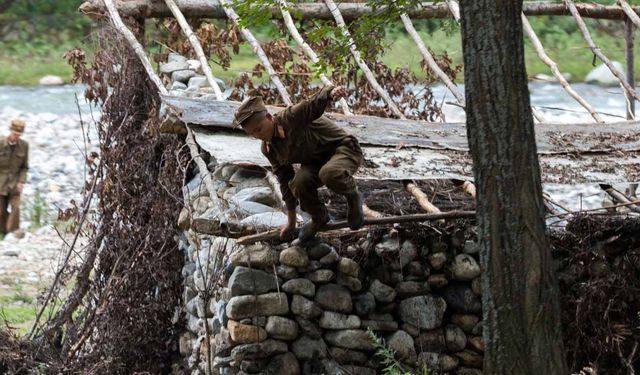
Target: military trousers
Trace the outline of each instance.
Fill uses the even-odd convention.
[[[21,194],[10,194],[8,195],[0,195],[0,233],[4,235],[19,229],[20,217]]]
[[[289,182],[289,186],[294,196],[299,200],[301,209],[309,214],[312,218],[321,219],[326,215],[326,208],[324,204],[320,199],[318,195],[318,188],[324,185],[335,193],[343,195],[349,195],[357,192],[357,188],[355,180],[353,176],[364,160],[361,148],[355,138],[350,137],[343,140],[337,147],[333,156],[323,165],[318,165],[302,164],[292,180]]]

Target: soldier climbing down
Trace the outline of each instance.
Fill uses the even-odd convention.
[[[312,220],[303,225],[299,233],[299,238],[303,243],[314,238],[317,231],[329,222],[329,216],[325,205],[319,198],[317,189],[324,185],[333,191],[346,197],[348,205],[348,222],[351,229],[359,229],[364,221],[361,196],[358,190],[353,176],[363,161],[362,151],[356,138],[346,132],[329,119],[322,116],[328,104],[333,100],[338,100],[346,95],[346,90],[342,87],[327,86],[311,98],[301,102],[273,115],[268,112],[260,96],[251,97],[242,104],[235,113],[235,126],[241,126],[249,136],[262,140],[262,152],[270,162],[280,184],[282,193],[287,209],[288,224],[281,229],[280,235],[281,239],[289,238],[296,229],[296,207],[299,200],[301,209],[310,214]],[[293,167],[294,163],[301,163],[297,173]]]

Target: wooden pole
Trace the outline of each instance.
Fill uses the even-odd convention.
[[[103,0],[106,8],[110,16],[110,18],[115,28],[120,32],[130,45],[139,59],[152,82],[157,86],[158,90],[161,94],[167,95],[168,91],[164,86],[159,76],[155,73],[149,60],[147,57],[143,47],[131,31],[123,22],[113,1],[114,0]]]
[[[572,0],[564,0],[565,4],[569,7],[569,9],[577,23],[578,26],[585,40],[593,52],[609,69],[622,85],[629,95],[633,97],[636,100],[640,100],[640,96],[636,92],[633,87],[628,84],[622,74],[601,51],[593,41],[585,24],[575,5]]]
[[[398,108],[392,99],[384,88],[382,88],[366,63],[361,57],[361,55],[354,42],[346,25],[338,7],[333,0],[324,0],[327,6],[331,12],[334,18],[336,23],[343,34],[349,41],[349,49],[357,64],[363,72],[369,83],[385,102],[394,115],[401,119],[405,119],[404,115]]]
[[[475,218],[475,211],[452,211],[448,212],[435,214],[421,214],[385,217],[374,219],[365,219],[364,226],[380,225],[400,223],[431,221],[445,219],[470,219]],[[279,240],[280,233],[280,229],[276,229],[247,236],[241,237],[235,242],[240,245],[247,245],[262,241],[272,241]],[[339,222],[329,223],[318,232],[329,232],[349,227],[348,221],[340,221]]]
[[[271,80],[274,84],[280,95],[286,105],[291,105],[293,104],[286,89],[271,64],[266,54],[250,30],[239,25],[239,17],[232,7],[228,0],[218,0],[223,7],[226,14],[230,20],[240,27],[240,30],[244,38],[251,46],[254,52],[258,57],[261,63],[265,68]]]
[[[589,112],[596,122],[600,123],[604,123],[604,120],[600,117],[592,106],[587,102],[576,92],[573,89],[561,73],[557,65],[546,53],[539,39],[524,14],[521,15],[524,30],[529,37],[538,55],[543,62],[548,65],[556,79],[560,82],[565,91],[571,96]]]
[[[317,64],[319,60],[318,56],[308,44],[304,40],[298,31],[292,18],[288,10],[289,6],[286,0],[278,0],[284,21],[290,34],[299,46],[311,61],[313,64]],[[341,98],[339,102],[345,115],[350,115],[352,114],[345,99]],[[329,78],[324,73],[320,73],[320,78],[323,83],[328,86],[333,84]]]
[[[430,70],[434,72],[436,76],[440,79],[454,96],[459,104],[463,107],[465,106],[464,94],[460,91],[447,75],[439,66],[415,29],[411,20],[405,12],[401,17],[406,30],[413,39],[427,64]]]
[[[625,21],[629,20],[633,22],[634,23],[636,27],[640,28],[640,18],[637,13],[638,12],[637,8],[637,6],[635,10],[628,4],[626,0],[618,0],[617,3],[620,6],[624,13],[626,17],[625,16]]]
[[[189,24],[174,1],[172,0],[164,0],[178,22],[184,33],[191,44],[199,60],[206,78],[209,84],[213,89],[217,100],[223,100],[222,92],[214,77],[206,57],[199,41]]]
[[[617,203],[625,204],[627,208],[628,208],[632,211],[640,213],[640,207],[636,205],[626,196],[622,193],[617,190],[610,185],[606,184],[600,184],[600,187]]]
[[[427,196],[415,183],[411,182],[404,182],[405,189],[416,199],[423,210],[428,213],[439,213],[442,211],[430,202]]]
[[[118,9],[123,15],[145,18],[163,18],[173,16],[170,10],[163,1],[151,0],[129,0],[117,2]],[[223,19],[227,17],[221,4],[216,0],[181,0],[177,3],[186,18],[212,18]],[[581,16],[585,18],[623,20],[627,17],[620,6],[609,6],[587,3],[578,3],[576,7]],[[413,19],[442,19],[453,18],[452,10],[447,3],[424,3],[419,6],[408,10],[407,15]],[[289,6],[290,12],[298,19],[314,19],[333,20],[333,16],[323,3],[296,3]],[[523,11],[526,16],[567,16],[571,14],[568,9],[563,3],[535,2],[524,2]],[[363,16],[372,12],[372,8],[364,3],[340,2],[338,7],[345,20],[351,21]],[[99,17],[105,10],[102,0],[87,0],[80,7],[81,12],[91,17]],[[281,18],[282,14],[278,6],[267,8],[273,18]],[[629,7],[635,14],[640,14],[640,6]]]
[[[625,49],[626,71],[626,78],[628,84],[635,88],[634,69],[634,33],[635,29],[633,21],[629,19],[625,21]],[[635,120],[635,102],[628,92],[624,92],[627,99],[627,120]]]

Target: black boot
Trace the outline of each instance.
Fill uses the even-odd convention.
[[[317,217],[313,218],[302,226],[299,231],[298,238],[302,243],[306,243],[314,239],[317,232],[320,229],[330,221],[329,215],[325,209],[322,214]]]
[[[348,208],[348,213],[347,218],[350,229],[355,230],[361,228],[364,223],[363,202],[361,194],[356,190],[356,192],[345,196],[347,200]]]

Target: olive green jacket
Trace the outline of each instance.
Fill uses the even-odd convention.
[[[287,184],[295,175],[292,164],[299,163],[305,165],[316,165],[321,166],[327,162],[335,152],[338,145],[347,138],[356,139],[326,117],[322,116],[331,100],[330,95],[333,86],[326,86],[311,98],[289,107],[273,116],[276,124],[274,137],[271,141],[262,143],[262,152],[272,165],[272,169],[279,182],[284,200],[288,209],[294,209],[297,205],[297,201]],[[278,126],[284,130],[284,137],[278,136],[277,131]]]
[[[28,157],[29,145],[25,140],[19,139],[17,143],[13,146],[9,145],[8,141],[6,137],[0,137],[0,194],[8,194],[13,192],[18,182],[25,183],[27,179],[28,163]]]

